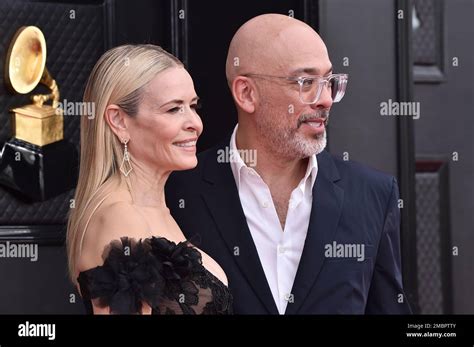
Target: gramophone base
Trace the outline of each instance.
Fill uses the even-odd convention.
[[[18,139],[12,138],[4,144],[0,165],[0,183],[7,186],[33,201],[44,201],[56,196],[75,187],[78,175],[78,154],[76,149],[70,142],[63,140],[40,147]]]

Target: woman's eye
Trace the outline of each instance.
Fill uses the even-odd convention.
[[[169,110],[167,111],[171,113],[176,113],[180,111],[181,111],[182,107],[175,107]]]
[[[184,113],[185,109],[183,108],[186,106],[177,106],[168,110],[169,113],[173,114],[180,113]],[[191,104],[189,107],[194,110],[197,110],[201,108],[201,106],[200,102],[196,102],[198,103]]]

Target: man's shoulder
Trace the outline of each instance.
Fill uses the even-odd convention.
[[[229,144],[230,140],[226,139],[214,146],[201,152],[197,155],[198,160],[198,164],[197,168],[201,167],[209,160],[217,160],[221,152],[225,153],[227,149],[227,153],[229,150],[230,146]]]
[[[371,167],[370,166],[356,161],[348,160],[344,160],[325,151],[324,160],[331,159],[339,174],[341,180],[343,184],[355,187],[373,189],[389,193],[391,193],[394,184],[396,184],[396,180],[394,176]]]

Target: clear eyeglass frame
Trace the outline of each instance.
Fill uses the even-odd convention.
[[[299,87],[299,93],[300,101],[305,104],[312,104],[317,103],[321,95],[324,86],[330,89],[330,92],[333,103],[340,102],[345,94],[348,81],[348,74],[333,74],[326,76],[311,75],[296,77],[278,76],[262,74],[249,73],[241,75],[246,77],[269,78],[280,79],[298,83]]]

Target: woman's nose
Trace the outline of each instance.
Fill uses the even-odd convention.
[[[186,125],[188,130],[197,132],[198,137],[202,132],[203,128],[203,124],[201,119],[199,115],[192,109],[190,109],[189,115],[187,118],[188,120]]]

